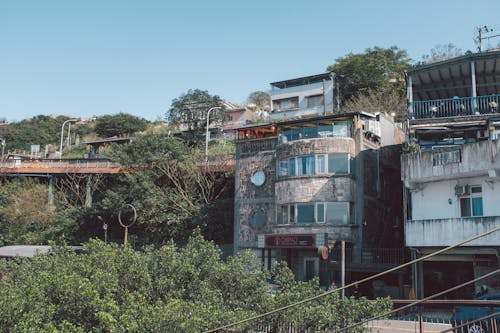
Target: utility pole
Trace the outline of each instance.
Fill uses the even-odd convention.
[[[481,52],[482,52],[482,40],[487,38],[484,38],[483,36],[483,32],[487,33],[493,31],[486,26],[482,26],[484,27],[478,27],[478,51]]]

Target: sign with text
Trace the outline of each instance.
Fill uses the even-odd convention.
[[[272,235],[265,235],[265,248],[316,248],[315,234],[274,234]]]

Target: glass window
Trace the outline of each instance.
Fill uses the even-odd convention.
[[[286,161],[279,161],[278,168],[278,178],[285,177],[288,175],[288,161],[284,160]]]
[[[314,204],[297,204],[297,223],[314,223],[315,221],[315,215]]]
[[[348,154],[344,153],[333,153],[328,155],[328,172],[337,174],[337,173],[341,174],[345,174],[349,173],[349,165]]]
[[[297,175],[310,175],[315,173],[315,159],[314,155],[308,155],[310,156],[305,156],[297,157]]]
[[[294,205],[290,205],[289,208],[289,223],[295,223],[295,207]]]
[[[316,126],[312,127],[304,127],[303,130],[303,137],[306,138],[317,138],[318,136],[318,131]]]
[[[325,162],[325,155],[317,155],[317,173],[320,174],[326,173]]]
[[[470,186],[470,194],[465,195],[460,197],[460,211],[461,217],[478,216],[483,216],[482,190],[481,186]]]
[[[277,220],[277,224],[288,224],[288,206],[286,205],[281,205],[283,206],[278,206]]]
[[[335,137],[350,137],[351,135],[350,136],[351,121],[340,121],[338,122],[334,122],[332,128],[334,138]]]
[[[311,96],[308,96],[307,99],[307,107],[310,108],[318,107],[323,106],[323,95],[315,95]]]
[[[324,208],[324,204],[322,203],[318,203],[317,206],[317,222],[320,223],[324,223],[325,219],[324,213],[325,215]]]
[[[295,176],[295,158],[290,158],[289,161],[289,175],[291,176]]]
[[[333,129],[331,125],[322,125],[317,127],[318,135],[318,137],[323,138],[329,137],[333,137]]]
[[[337,202],[333,203],[326,203],[326,222],[333,224],[348,224],[350,220],[349,215],[349,202]]]
[[[273,109],[274,111],[278,111],[294,109],[298,108],[298,97],[292,97],[294,98],[290,98],[278,100],[274,100],[273,103]]]

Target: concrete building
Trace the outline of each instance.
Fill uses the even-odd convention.
[[[310,80],[302,78],[278,83],[283,88],[271,95],[274,108],[271,117],[276,121],[239,127],[238,131],[235,176],[235,251],[252,250],[269,269],[276,260],[286,261],[298,280],[306,280],[319,275],[321,285],[328,285],[333,279],[340,283],[340,245],[343,240],[346,245],[346,272],[348,282],[398,264],[404,260],[402,227],[402,187],[400,179],[399,160],[401,145],[397,145],[400,132],[389,117],[361,112],[332,114],[332,109],[325,115],[321,102],[315,107],[302,100],[315,96],[329,96],[317,94],[323,82],[311,90]],[[377,285],[391,285],[394,297],[403,296],[404,271],[381,281]],[[379,291],[370,286],[361,286],[364,294],[373,295]],[[284,109],[285,100],[297,100],[294,109]],[[290,89],[284,94],[283,89]]]
[[[405,242],[415,258],[459,242],[500,226],[500,145],[498,141],[500,130],[500,116],[498,109],[500,98],[500,52],[485,52],[460,57],[411,69],[407,74],[409,129],[408,152],[402,156],[402,177],[405,187]],[[496,232],[426,261],[413,268],[414,287],[418,297],[430,295],[484,274],[498,268],[500,253],[500,233]],[[490,292],[500,291],[500,276],[446,296],[450,298],[469,298],[484,284]]]

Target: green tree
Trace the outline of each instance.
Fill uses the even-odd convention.
[[[248,99],[248,103],[254,104],[258,110],[264,110],[268,111],[270,110],[271,102],[271,98],[269,94],[263,91],[254,91],[249,95]]]
[[[42,152],[46,144],[55,144],[59,141],[61,126],[64,121],[68,119],[67,117],[56,117],[58,118],[40,115],[35,117],[17,122],[11,123],[0,127],[0,137],[4,138],[6,142],[6,150],[20,149],[29,151],[32,144],[33,145],[40,145]]]
[[[336,72],[340,85],[340,94],[342,103],[361,95],[374,91],[384,93],[395,91],[399,93],[404,93],[405,87],[404,71],[409,68],[409,59],[406,51],[398,49],[395,45],[386,49],[378,47],[368,48],[364,53],[358,54],[351,53],[344,57],[336,59],[336,63],[329,66],[326,70]]]
[[[142,241],[160,243],[170,238],[179,239],[185,238],[195,226],[210,227],[205,218],[210,212],[209,206],[213,205],[220,198],[227,198],[228,192],[232,194],[232,179],[229,173],[205,173],[199,165],[200,161],[204,161],[204,152],[198,148],[189,146],[179,139],[173,137],[148,134],[138,136],[130,145],[115,146],[111,157],[115,160],[128,167],[131,171],[121,176],[115,187],[108,189],[104,198],[100,204],[103,210],[109,212],[118,212],[123,203],[132,203],[138,211],[138,225],[132,230]]]
[[[368,90],[366,94],[360,94],[346,102],[343,109],[346,111],[362,111],[374,113],[380,113],[395,114],[395,121],[400,122],[404,121],[407,117],[406,99],[406,95],[396,90],[388,91],[388,92],[372,90]]]
[[[0,332],[176,332],[185,333],[201,332],[263,313],[284,305],[288,305],[309,296],[322,295],[323,291],[319,289],[316,280],[307,283],[294,281],[292,271],[281,265],[274,274],[283,282],[283,288],[273,296],[266,292],[268,288],[266,278],[272,273],[262,270],[258,259],[249,253],[243,253],[222,262],[220,251],[214,244],[203,239],[199,233],[195,233],[182,248],[171,243],[159,249],[147,248],[141,251],[93,240],[85,245],[86,253],[78,255],[69,249],[56,247],[53,256],[38,256],[30,260],[0,261],[0,273],[3,277],[0,281]],[[292,322],[300,331],[318,326],[322,329],[331,330],[373,315],[385,312],[391,307],[388,300],[347,299],[341,302],[335,293],[264,318],[265,323],[282,322],[283,327]]]
[[[180,130],[184,132],[184,136],[188,142],[195,143],[199,143],[205,132],[206,128],[208,110],[215,107],[220,107],[220,109],[212,110],[209,117],[209,125],[216,124],[221,126],[226,117],[225,108],[222,99],[216,95],[210,95],[208,91],[198,89],[190,90],[188,92],[173,100],[170,108],[166,114],[166,119],[170,124],[178,126]]]
[[[67,239],[71,239],[73,233],[77,228],[76,220],[80,217],[81,211],[72,207],[61,210],[48,206],[48,189],[47,185],[28,178],[24,179],[9,181],[4,181],[0,187],[0,245],[21,244],[46,244],[50,240],[66,237]]]
[[[136,132],[144,131],[148,127],[149,123],[146,119],[134,116],[129,114],[123,113],[119,113],[115,115],[107,115],[97,118],[94,129],[97,134],[102,137],[111,137],[115,136],[122,137],[127,136]]]

